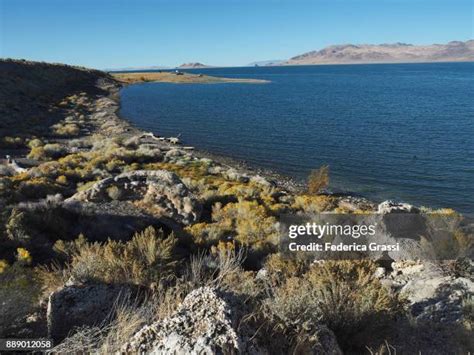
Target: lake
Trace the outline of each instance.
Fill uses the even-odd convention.
[[[180,133],[184,143],[199,149],[245,161],[251,165],[273,170],[303,181],[312,169],[326,164],[330,166],[332,190],[355,193],[378,201],[392,199],[433,207],[450,207],[466,213],[474,212],[474,63],[435,63],[429,64],[394,64],[216,68],[184,71],[233,78],[250,78],[271,80],[269,84],[185,84],[145,83],[125,87],[121,93],[121,115],[140,128],[166,136],[175,136]]]

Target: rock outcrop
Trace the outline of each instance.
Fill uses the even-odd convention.
[[[187,296],[174,315],[166,319],[144,327],[122,348],[125,353],[168,354],[204,354],[227,353],[239,353],[243,350],[239,336],[236,331],[236,319],[231,307],[232,300],[214,289],[208,287],[204,287],[193,291]]]
[[[432,262],[408,261],[399,261],[392,263],[393,271],[386,277],[381,279],[381,282],[392,290],[405,296],[409,302],[410,306],[410,312],[416,321],[430,321],[440,323],[457,323],[463,321],[462,302],[464,297],[474,297],[474,282],[468,278],[464,277],[456,277],[443,273],[441,268]]]
[[[418,213],[419,209],[407,203],[400,203],[388,200],[383,202],[378,205],[378,213],[384,214],[393,213]]]
[[[197,221],[200,215],[201,207],[198,201],[179,178],[176,174],[163,170],[147,171],[141,170],[121,174],[115,177],[107,178],[100,181],[95,184],[89,189],[79,192],[71,197],[68,202],[74,201],[93,202],[100,203],[114,201],[128,201],[151,212],[154,215],[166,217],[183,224],[189,224]]]

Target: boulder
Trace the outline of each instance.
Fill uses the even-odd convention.
[[[203,287],[190,292],[173,316],[144,327],[123,347],[122,352],[127,353],[170,354],[204,354],[227,353],[242,353],[241,341],[236,331],[236,318],[232,311],[232,300],[227,296],[210,287]]]
[[[463,321],[462,303],[463,299],[466,295],[474,296],[474,283],[467,278],[450,276],[445,273],[435,264],[430,262],[410,261],[406,261],[398,261],[393,263],[393,272],[383,280],[383,284],[398,292],[406,298],[409,303],[410,313],[416,321],[430,321],[440,323],[454,323]]]
[[[250,178],[246,175],[239,172],[236,169],[232,168],[231,168],[226,171],[223,172],[223,176],[227,179],[231,181],[235,181],[245,183],[249,182]]]
[[[69,333],[82,326],[90,326],[103,325],[112,314],[114,306],[118,299],[135,299],[138,293],[136,289],[131,288],[131,286],[98,284],[92,284],[90,285],[74,285],[66,286],[52,293],[49,298],[47,309],[47,316],[48,336],[52,338],[55,342],[59,342],[68,336]]]
[[[129,201],[140,207],[144,208],[153,215],[166,217],[183,224],[188,224],[198,221],[202,207],[198,201],[176,174],[163,170],[148,171],[143,169],[139,171],[127,172],[114,177],[104,179],[98,182],[88,189],[77,193],[67,200],[68,202],[73,201],[78,201],[102,203],[114,200],[123,201]]]
[[[419,209],[407,203],[400,203],[388,200],[383,202],[378,205],[378,213],[382,214],[397,213],[420,213]]]

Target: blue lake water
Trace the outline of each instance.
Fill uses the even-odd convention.
[[[166,136],[174,136],[180,133],[183,141],[200,149],[244,160],[253,165],[271,169],[300,180],[305,179],[311,169],[326,164],[330,165],[332,189],[353,192],[376,200],[393,199],[434,207],[451,207],[463,212],[474,212],[474,63],[440,63],[436,64],[403,64],[228,68],[188,70],[211,75],[226,77],[267,79],[272,82],[267,84],[185,84],[145,83],[123,88],[121,114],[139,127]]]

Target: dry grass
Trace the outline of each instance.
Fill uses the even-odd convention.
[[[112,309],[108,318],[103,324],[93,327],[84,327],[52,349],[47,353],[56,354],[85,354],[89,353],[100,354],[109,354],[120,353],[121,346],[125,343],[139,330],[145,325],[151,323],[155,318],[155,310],[158,304],[149,300],[139,304],[128,299],[119,299]]]

